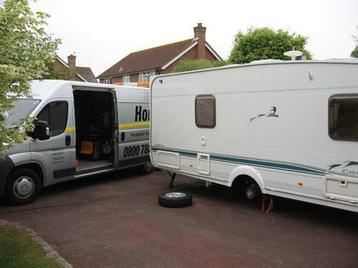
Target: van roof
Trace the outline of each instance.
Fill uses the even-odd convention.
[[[104,84],[98,83],[84,82],[61,80],[33,80],[30,84],[32,97],[37,99],[54,98],[60,97],[65,98],[69,98],[73,97],[73,86],[82,87],[92,88],[115,89],[118,94],[125,96],[129,94],[133,97],[133,92],[137,93],[135,95],[141,95],[145,93],[148,93],[149,89],[144,87],[130,86],[122,85]]]

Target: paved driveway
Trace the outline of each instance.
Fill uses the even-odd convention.
[[[18,207],[5,207],[0,205],[0,218],[16,221],[28,226],[33,229],[56,249],[71,263],[76,267],[308,267],[358,267],[358,215],[342,211],[285,200],[278,200],[275,211],[268,215],[262,214],[257,207],[246,202],[232,197],[226,189],[216,188],[205,188],[202,183],[179,175],[175,188],[191,191],[194,197],[192,207],[176,209],[163,208],[157,205],[157,195],[167,189],[169,180],[167,174],[158,172],[143,176],[129,171],[79,180],[48,188],[34,204]]]

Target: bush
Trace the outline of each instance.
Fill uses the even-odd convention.
[[[175,69],[175,72],[181,72],[194,70],[210,68],[214,67],[218,67],[223,66],[227,64],[225,61],[211,61],[204,59],[197,59],[195,60],[183,60],[179,62]]]

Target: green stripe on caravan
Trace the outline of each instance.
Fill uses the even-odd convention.
[[[306,166],[295,163],[282,162],[265,160],[251,158],[241,157],[235,157],[227,155],[223,155],[213,154],[208,153],[211,160],[232,163],[238,164],[242,164],[259,167],[271,169],[289,171],[294,172],[314,175],[318,175],[322,176],[326,174],[324,170],[316,168]],[[156,150],[167,151],[181,154],[185,156],[196,158],[198,152],[190,151],[180,150],[168,148],[153,148],[151,149]]]

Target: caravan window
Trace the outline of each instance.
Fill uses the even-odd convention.
[[[358,141],[358,96],[339,96],[331,98],[329,105],[329,134],[331,138],[335,140],[352,141]]]
[[[216,104],[215,97],[211,95],[199,95],[196,97],[195,104],[195,120],[197,127],[204,128],[214,128],[216,124]]]
[[[67,123],[67,119],[68,107],[67,102],[61,101],[57,101],[47,104],[39,114],[37,117],[38,120],[43,120],[48,122],[50,131],[50,135],[51,137],[59,135],[63,133],[66,127]]]

